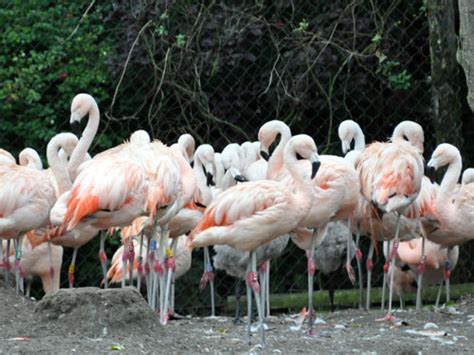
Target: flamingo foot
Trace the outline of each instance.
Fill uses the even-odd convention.
[[[350,263],[346,263],[345,267],[348,274],[348,276],[353,286],[354,284],[355,286],[356,278],[355,273],[353,268],[351,264]]]
[[[389,312],[382,318],[377,319],[374,321],[379,322],[386,322],[395,323],[398,319],[390,312]]]

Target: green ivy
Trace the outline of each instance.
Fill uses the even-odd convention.
[[[0,34],[0,110],[2,124],[0,128],[0,146],[15,153],[27,146],[31,146],[43,153],[47,141],[58,132],[68,129],[69,106],[74,95],[80,92],[87,92],[94,96],[100,103],[108,100],[112,89],[108,77],[106,61],[113,51],[112,40],[106,38],[103,15],[107,9],[105,5],[94,5],[86,16],[82,17],[90,2],[42,1],[11,1],[0,9],[0,22],[2,26]]]

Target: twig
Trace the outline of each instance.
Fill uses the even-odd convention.
[[[88,13],[95,3],[95,0],[93,0],[89,5],[81,17],[78,23],[75,28],[72,32],[68,37],[66,40],[67,41],[71,39],[75,34],[79,28],[82,22],[87,15]]]
[[[123,80],[129,62],[134,49],[141,35],[144,31],[153,21],[154,20],[149,20],[140,30],[131,47],[124,65],[124,67],[118,83],[115,89],[114,95],[110,106],[109,111],[112,112],[118,92],[119,89]]]

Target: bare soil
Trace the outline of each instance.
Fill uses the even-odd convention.
[[[282,314],[267,321],[269,328],[266,332],[267,347],[263,352],[258,345],[259,339],[258,333],[253,334],[250,346],[244,343],[245,325],[234,325],[230,317],[204,318],[189,318],[171,321],[166,327],[159,325],[157,317],[138,293],[131,288],[108,290],[93,288],[62,290],[37,302],[17,296],[13,289],[7,289],[0,282],[0,353],[115,353],[119,351],[130,353],[168,353],[172,352],[187,353],[205,352],[218,353],[246,353],[250,352],[281,353],[387,352],[391,353],[448,352],[472,352],[474,348],[474,297],[468,295],[453,306],[436,310],[427,306],[421,313],[410,310],[395,313],[399,320],[396,324],[378,323],[374,321],[385,314],[378,309],[370,312],[348,309],[319,315],[324,321],[320,320],[316,326],[316,335],[311,337],[306,334],[306,322],[300,330],[293,330],[297,317]]]

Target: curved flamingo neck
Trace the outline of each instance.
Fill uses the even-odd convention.
[[[362,152],[365,148],[365,137],[360,127],[358,126],[357,126],[355,131],[354,140],[355,141],[354,146],[354,150],[360,152]]]
[[[442,181],[440,187],[436,204],[438,209],[442,210],[447,212],[449,208],[452,204],[451,201],[462,170],[462,161],[460,155],[456,155],[449,164]]]
[[[33,149],[31,148],[26,148],[20,152],[19,157],[19,161],[20,165],[29,167],[30,168],[38,170],[42,170],[43,169],[43,165],[38,153]]]
[[[275,131],[280,135],[280,141],[270,158],[268,162],[267,173],[267,178],[273,180],[277,178],[279,174],[283,171],[285,166],[284,157],[284,149],[286,145],[291,137],[291,130],[285,123],[281,122],[275,127]]]
[[[67,166],[61,158],[58,152],[61,150],[63,143],[61,140],[57,140],[53,139],[48,145],[47,150],[47,160],[57,182],[60,195],[67,191],[71,189],[72,185],[71,180],[68,173]]]
[[[67,167],[69,175],[72,180],[75,179],[77,171],[78,166],[85,160],[87,153],[98,130],[100,119],[100,114],[98,106],[96,102],[92,98],[91,103],[91,107],[89,111],[89,115],[87,124],[83,132],[78,144],[74,150],[71,156]]]

